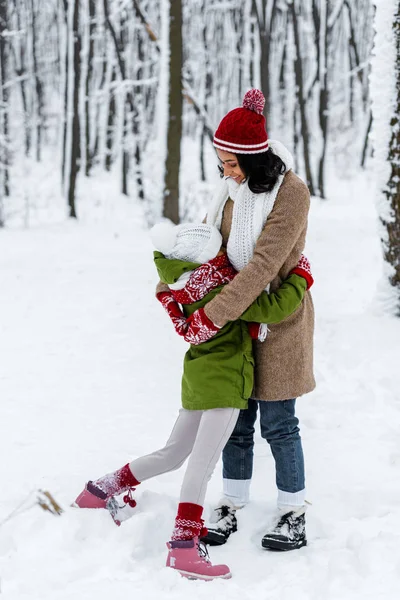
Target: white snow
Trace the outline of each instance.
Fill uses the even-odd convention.
[[[218,597],[229,600],[372,600],[397,598],[400,581],[400,436],[399,320],[383,315],[376,295],[383,268],[371,182],[364,176],[345,182],[331,181],[329,201],[312,200],[308,249],[316,281],[313,291],[316,308],[316,391],[298,401],[307,467],[308,499],[312,504],[307,514],[309,546],[286,555],[262,551],[259,541],[275,508],[274,464],[266,443],[257,436],[252,502],[238,514],[239,530],[224,547],[210,549],[212,560],[226,562],[234,573],[231,581],[189,582],[165,567],[166,543],[172,527],[183,470],[154,479],[137,490],[138,507],[133,518],[118,529],[105,511],[82,511],[68,507],[87,481],[165,443],[179,406],[181,362],[186,346],[176,334],[153,295],[156,278],[150,243],[140,208],[123,198],[114,199],[113,211],[80,204],[81,220],[0,231],[0,401],[0,565],[1,597],[5,600],[36,600],[177,599]],[[66,510],[61,518],[31,506],[36,488],[49,489]],[[209,487],[207,510],[220,497],[220,465]],[[26,498],[26,509],[3,524],[4,519]],[[92,191],[92,198],[101,193],[99,183]]]

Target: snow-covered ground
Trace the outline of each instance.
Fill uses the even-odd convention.
[[[187,581],[164,565],[183,470],[154,479],[138,490],[138,507],[133,518],[118,529],[104,511],[81,511],[68,507],[89,477],[93,478],[165,443],[179,406],[180,373],[185,344],[176,335],[153,294],[156,277],[150,245],[140,210],[125,203],[120,211],[104,211],[102,218],[35,226],[27,230],[0,231],[0,573],[2,599],[52,600],[158,599],[204,598],[293,600],[397,599],[400,582],[400,385],[399,362],[400,321],[382,314],[377,293],[382,267],[376,215],[368,181],[361,178],[332,188],[329,202],[312,201],[308,248],[316,282],[313,291],[316,308],[316,392],[297,401],[306,457],[308,484],[308,547],[286,554],[264,552],[259,541],[275,507],[274,467],[268,446],[257,436],[255,474],[250,505],[238,514],[239,530],[225,547],[211,549],[211,559],[229,564],[234,578],[210,583]],[[56,517],[31,506],[37,488],[49,489],[65,508],[63,517]],[[219,498],[221,477],[219,466],[208,489],[208,508]],[[21,512],[4,523],[5,518],[25,499]]]

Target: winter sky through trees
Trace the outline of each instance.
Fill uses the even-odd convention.
[[[213,174],[211,135],[224,113],[241,103],[244,92],[251,87],[261,87],[267,100],[265,110],[270,138],[279,138],[294,152],[296,169],[307,182],[312,195],[328,199],[327,172],[344,179],[360,168],[371,169],[373,151],[370,76],[376,17],[384,4],[392,14],[385,27],[393,26],[395,1],[377,2],[377,12],[371,0],[78,0],[0,0],[0,225],[29,221],[44,203],[47,208],[54,198],[62,197],[69,216],[78,218],[83,179],[96,177],[105,172],[111,174],[110,192],[135,198],[144,205],[149,223],[163,214],[175,220],[186,219],[204,204],[204,195]],[[182,149],[190,144],[192,186],[186,185]],[[400,274],[393,279],[399,286]],[[399,245],[397,233],[393,244]],[[388,260],[395,261],[390,251]]]

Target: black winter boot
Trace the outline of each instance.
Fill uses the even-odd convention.
[[[208,527],[208,532],[206,536],[201,537],[201,541],[212,546],[221,545],[225,544],[231,534],[237,531],[236,508],[225,499],[223,499],[220,505],[214,510],[214,514],[211,520],[215,525],[215,527]]]
[[[280,515],[275,523],[264,536],[261,543],[263,548],[274,550],[279,550],[284,551],[298,549],[307,544],[305,525],[305,507],[300,507],[299,509],[290,511]]]

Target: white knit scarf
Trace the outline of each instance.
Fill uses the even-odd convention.
[[[247,265],[253,256],[254,250],[258,239],[274,206],[277,195],[286,173],[293,168],[293,158],[291,154],[281,142],[274,140],[269,140],[269,146],[275,154],[281,158],[286,166],[285,173],[279,176],[274,188],[269,192],[255,194],[249,188],[247,180],[238,185],[232,178],[223,179],[212,200],[208,209],[206,222],[221,229],[223,210],[228,197],[234,201],[232,221],[227,247],[228,258],[238,272]],[[268,329],[263,327],[264,340]]]

